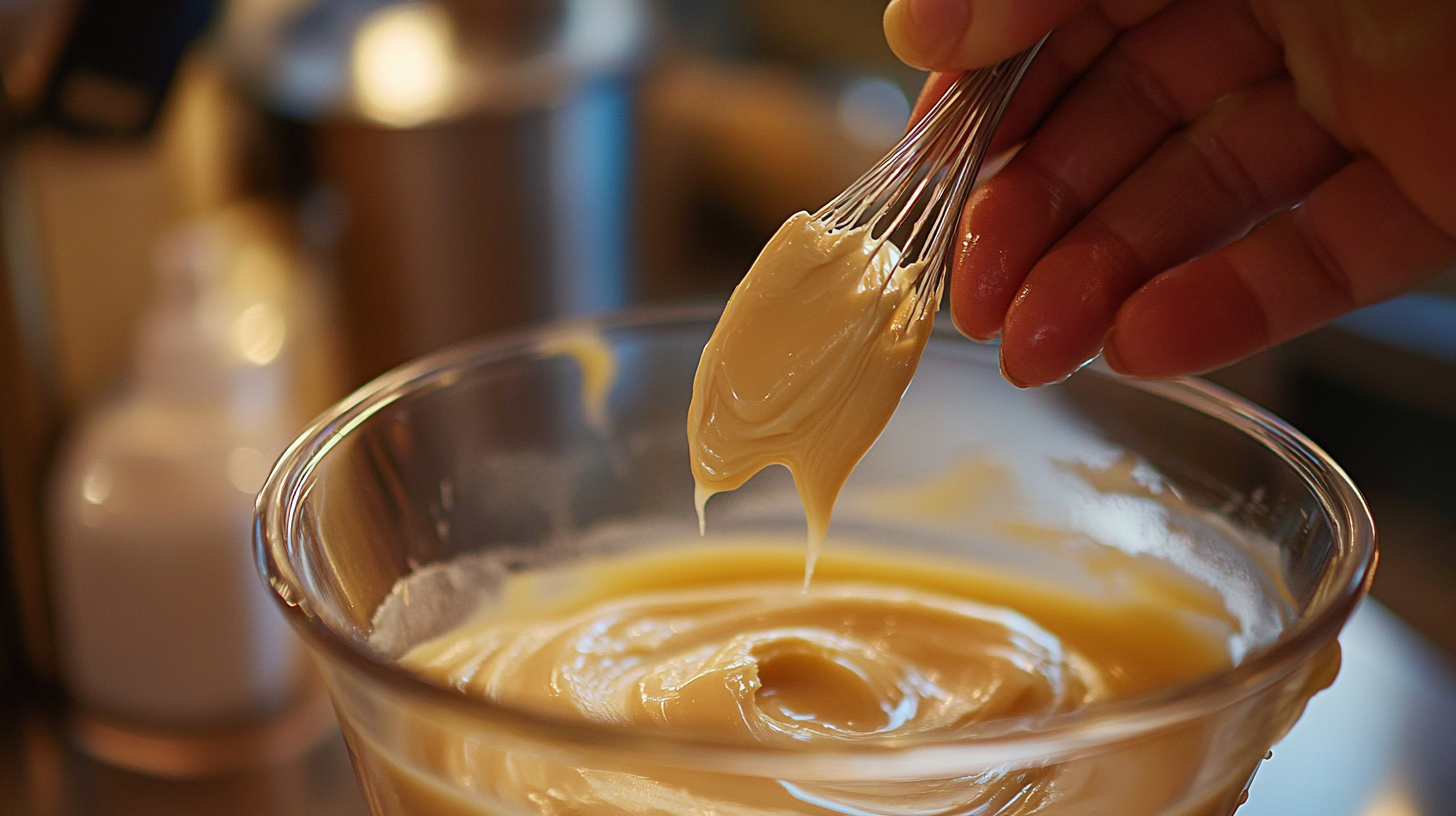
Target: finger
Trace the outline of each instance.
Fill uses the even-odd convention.
[[[1280,73],[1280,52],[1257,25],[1244,4],[1207,0],[1181,0],[1153,19],[1122,35],[1052,112],[1013,161],[972,195],[961,225],[963,234],[952,275],[952,316],[960,330],[975,339],[987,339],[1000,333],[1005,313],[1034,263],[1074,224],[1151,153],[1172,132],[1201,113],[1222,95]]]
[[[1288,209],[1350,160],[1339,144],[1298,106],[1292,81],[1282,76],[1224,98],[1193,125],[1173,136],[1087,215],[1036,264],[1006,315],[1001,350],[1003,371],[1011,382],[1027,387],[1061,380],[1097,354],[1121,304],[1155,274],[1226,244],[1272,214]]]
[[[1002,0],[893,0],[886,8],[883,20],[886,38],[892,50],[903,61],[915,67],[943,71],[976,68],[991,64],[1026,49],[1059,24],[1090,4],[1093,0],[1042,0],[1032,3]]]
[[[1028,68],[1009,104],[989,149],[992,154],[1001,152],[1022,141],[1058,99],[1113,41],[1120,30],[1095,7],[1076,14],[1056,29]],[[912,128],[945,93],[962,71],[932,73],[925,83],[913,109],[909,123]]]
[[[1074,15],[1054,31],[1031,64],[1011,99],[989,147],[991,153],[998,153],[1024,141],[1071,86],[1112,44],[1122,30],[1095,7]]]
[[[1093,7],[1120,28],[1127,28],[1145,21],[1170,4],[1172,0],[997,0],[892,0],[883,16],[886,38],[895,54],[912,66],[939,71],[965,70],[992,64],[1028,48],[1048,32]]]
[[[1390,175],[1371,158],[1353,162],[1312,193],[1301,207],[1275,219],[1229,247],[1158,276],[1129,298],[1120,310],[1107,341],[1106,360],[1117,371],[1140,377],[1164,377],[1213,369],[1307,331],[1345,313],[1403,292],[1456,265],[1456,239],[1440,230],[1400,193]]]
[[[1257,4],[1267,29],[1284,43],[1289,70],[1300,82],[1303,104],[1346,144],[1377,158],[1389,171],[1405,196],[1448,234],[1456,234],[1456,108],[1456,3],[1440,0],[1395,3],[1384,0],[1365,0],[1336,4],[1339,14],[1331,14],[1328,0],[1289,0]]]

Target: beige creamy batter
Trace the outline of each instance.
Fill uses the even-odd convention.
[[[965,733],[990,725],[1016,730],[1101,701],[1177,684],[1229,666],[1226,640],[1235,625],[1213,592],[1154,559],[1119,555],[1117,592],[1081,591],[1016,574],[958,567],[937,560],[842,541],[825,554],[809,594],[801,591],[802,543],[746,540],[707,547],[682,547],[605,558],[511,577],[495,605],[448,633],[414,647],[399,662],[425,677],[476,695],[552,716],[783,745],[822,740],[857,741]],[[630,765],[608,774],[531,758],[530,753],[450,740],[438,745],[440,767],[468,768],[469,785],[520,804],[561,800],[543,812],[597,814],[660,813],[688,814],[814,812],[776,780],[739,780],[726,787],[709,775],[634,773]],[[1032,797],[1068,796],[1085,782],[1050,774],[1015,774],[948,787],[945,782],[906,784],[895,800],[906,807],[960,796],[972,804],[1004,787]],[[1188,779],[1202,754],[1196,740],[1165,746],[1155,774],[1171,780]],[[419,813],[442,813],[428,782],[395,768],[388,784]]]
[[[1224,643],[1233,626],[1215,595],[1178,574],[1141,565],[1142,583],[1114,603],[1055,591],[1022,578],[963,571],[888,553],[853,552],[828,560],[807,595],[792,578],[803,564],[800,547],[682,548],[515,577],[500,606],[446,635],[415,647],[400,662],[417,672],[467,692],[548,713],[604,722],[738,734],[762,741],[845,739],[950,731],[1008,717],[1034,722],[1110,696],[1122,695],[1220,668],[1229,662]],[[543,603],[539,587],[576,587],[564,599]]]
[[[874,240],[867,227],[832,233],[803,211],[790,218],[771,239],[733,295],[703,353],[695,378],[688,430],[701,526],[706,502],[714,493],[736,489],[764,467],[781,463],[791,470],[808,520],[809,552],[804,576],[806,587],[825,536],[836,496],[852,470],[889,421],[911,379],[933,324],[933,308],[916,311],[913,285],[922,265],[895,270],[900,251],[887,240]]]

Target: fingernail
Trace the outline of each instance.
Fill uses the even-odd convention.
[[[1001,336],[1001,329],[998,328],[987,333],[979,332],[972,330],[962,323],[958,316],[956,309],[952,308],[951,313],[952,322],[957,331],[967,338],[975,342],[982,343],[988,343],[999,340]]]
[[[933,68],[954,49],[966,31],[970,21],[969,0],[893,0],[886,10],[884,18],[886,37],[892,49],[901,60],[914,67],[925,69]]]
[[[1003,378],[1015,387],[1025,389],[1033,387],[1037,384],[1022,379],[1017,376],[1008,368],[1004,345],[999,355],[999,364],[1000,372]]]

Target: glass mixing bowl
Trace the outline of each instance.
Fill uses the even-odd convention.
[[[1371,580],[1376,554],[1373,525],[1363,500],[1340,468],[1299,433],[1255,406],[1197,380],[1141,382],[1088,368],[1057,387],[1018,391],[999,377],[996,352],[941,331],[932,339],[897,415],[843,490],[827,547],[847,538],[886,542],[902,551],[1086,585],[1100,551],[1159,559],[1218,592],[1240,625],[1229,641],[1234,667],[1202,679],[1058,716],[1031,730],[794,749],[545,717],[429,683],[394,664],[403,651],[465,619],[510,571],[647,546],[699,546],[684,427],[694,370],[719,310],[679,307],[502,335],[443,351],[383,375],[327,412],[284,454],[259,498],[256,537],[261,570],[322,669],[371,809],[375,814],[840,813],[1086,814],[1222,816],[1235,810],[1258,763],[1338,669],[1337,633]],[[775,467],[709,505],[708,540],[751,532],[803,536],[803,513],[785,472]],[[786,794],[768,808],[746,796],[767,781]],[[616,799],[582,793],[613,779]],[[532,774],[572,784],[531,784]]]

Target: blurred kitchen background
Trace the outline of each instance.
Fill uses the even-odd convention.
[[[389,367],[447,344],[508,327],[654,302],[725,299],[769,235],[791,211],[818,208],[898,138],[923,75],[896,62],[881,37],[879,0],[0,0],[0,567],[0,813],[363,813],[338,740],[300,702],[249,703],[274,731],[223,741],[273,769],[265,772],[214,765],[157,758],[147,774],[124,770],[126,751],[156,748],[121,725],[77,719],[90,694],[63,670],[85,611],[69,610],[67,553],[103,546],[86,516],[119,492],[106,442],[133,432],[106,424],[145,394],[183,387],[147,378],[156,361],[216,342],[217,354],[192,354],[191,393],[214,380],[227,417],[214,433],[252,439],[216,453],[217,468],[246,500],[289,435],[330,402]],[[1421,292],[1372,308],[1211,377],[1281,414],[1331,452],[1367,493],[1381,532],[1382,561],[1373,594],[1448,654],[1456,654],[1456,269]],[[266,405],[240,399],[234,383],[268,381]],[[264,625],[236,633],[256,663]],[[210,321],[197,337],[166,334]],[[248,555],[248,529],[231,545]],[[217,582],[257,579],[234,570]]]

